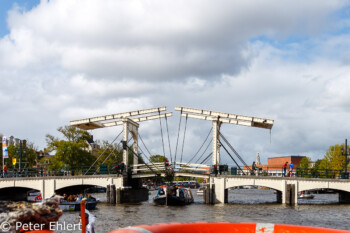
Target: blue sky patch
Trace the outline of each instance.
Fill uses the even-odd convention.
[[[9,33],[9,30],[7,24],[7,19],[8,15],[7,12],[11,9],[13,8],[14,4],[16,4],[26,10],[30,10],[31,9],[40,3],[40,0],[5,0],[0,2],[0,16],[1,14],[0,23],[0,37],[2,37]]]

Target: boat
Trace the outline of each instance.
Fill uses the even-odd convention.
[[[315,196],[311,194],[306,192],[302,192],[298,195],[298,199],[313,199],[314,197]]]
[[[27,196],[26,198],[28,202],[41,202],[42,200],[42,196],[40,191],[32,190],[31,190],[27,192]]]
[[[200,196],[202,196],[204,193],[205,187],[200,187],[197,191],[197,195]]]
[[[69,202],[61,200],[59,204],[59,208],[60,208],[65,211],[79,211],[80,209],[80,202]],[[91,200],[86,202],[86,209],[89,210],[94,210],[96,207],[98,202],[95,200]]]
[[[108,233],[129,233],[146,232],[150,233],[155,232],[177,232],[196,233],[205,232],[209,233],[226,232],[238,232],[245,233],[252,232],[263,233],[261,232],[280,233],[290,232],[297,233],[313,233],[317,232],[328,233],[350,233],[350,231],[344,230],[326,228],[305,226],[290,225],[284,224],[262,223],[241,223],[219,222],[208,223],[204,222],[198,222],[196,223],[160,223],[152,225],[146,225],[130,226],[126,228],[121,228],[114,230]]]
[[[157,192],[157,194],[153,199],[155,204],[158,205],[163,205],[176,206],[187,205],[193,203],[193,197],[190,189],[188,188],[179,187],[173,186],[170,186],[166,187],[160,187]]]

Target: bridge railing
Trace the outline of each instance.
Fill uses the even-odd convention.
[[[68,169],[61,169],[57,170],[53,169],[37,168],[27,168],[19,170],[17,169],[13,169],[9,170],[9,168],[4,174],[2,169],[0,169],[0,177],[2,178],[25,177],[34,177],[57,176],[68,176],[87,175],[91,175],[114,174],[118,174],[118,172],[115,167],[115,165],[104,165],[106,166],[102,166],[90,168],[89,166],[83,166],[75,167]]]
[[[68,169],[53,170],[41,168],[27,168],[20,171],[17,169],[7,170],[4,178],[19,177],[34,177],[57,176],[66,176],[89,175],[97,175],[120,174],[124,171],[117,170],[114,164],[110,165],[101,165],[90,169],[86,166],[75,167]],[[182,173],[203,174],[210,174],[215,175],[214,168],[207,165],[194,164],[178,163],[174,165],[167,166],[163,163],[154,163],[152,164],[139,164],[135,166],[130,166],[130,172],[135,171],[142,174],[153,173],[162,173],[171,170]],[[287,168],[285,177],[315,178],[342,179],[349,179],[348,175],[341,170],[321,169],[308,169],[296,168],[290,174]],[[275,167],[253,171],[246,169],[240,170],[233,166],[228,166],[227,171],[218,171],[218,175],[261,176],[281,177],[284,173],[283,168]],[[0,177],[3,178],[3,170],[0,168]],[[150,170],[151,167],[153,171]]]

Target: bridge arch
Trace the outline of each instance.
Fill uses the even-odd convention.
[[[9,187],[1,188],[0,191],[0,200],[15,201],[27,201],[27,195],[29,191],[33,191],[40,192],[40,190],[38,189],[34,189],[30,187],[20,187],[16,186],[18,187]]]
[[[267,181],[262,179],[249,179],[235,178],[231,178],[229,179],[225,179],[225,188],[228,189],[241,186],[256,186],[265,187],[276,190],[281,192],[284,191],[284,187],[282,183],[281,185],[281,181],[272,179],[272,180]]]

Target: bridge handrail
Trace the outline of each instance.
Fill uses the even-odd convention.
[[[7,169],[6,177],[34,177],[57,176],[76,176],[81,175],[85,173],[89,167],[87,166],[82,166],[78,167],[74,167],[70,169],[63,169],[57,170],[41,168],[27,168],[20,171],[17,169]],[[307,178],[314,178],[337,179],[349,179],[348,175],[342,170],[320,169],[311,168],[307,169],[300,168],[296,168],[292,173],[292,177]],[[214,175],[212,167],[210,170],[203,168],[196,168],[183,166],[169,167],[164,166],[161,162],[162,166],[152,166],[152,168],[158,172],[163,172],[167,169],[172,169],[178,173],[206,174],[210,174]],[[258,170],[253,173],[255,174],[247,173],[247,171],[243,169],[245,173],[245,176],[255,175],[262,176],[268,176],[281,177],[284,168],[280,168],[271,169],[263,170]],[[113,165],[105,165],[104,168],[106,170],[100,170],[100,167],[96,167],[90,170],[86,175],[118,174],[117,171]],[[243,176],[243,173],[235,167],[230,167],[227,172],[221,173],[224,175],[236,175]],[[146,174],[150,172],[149,168],[143,167],[141,165],[133,170],[140,174]],[[2,179],[2,169],[0,169],[0,176]],[[288,169],[285,175],[288,176]],[[219,171],[217,175],[220,175]]]

